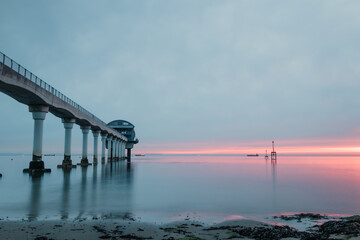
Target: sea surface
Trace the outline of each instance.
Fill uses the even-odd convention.
[[[0,180],[0,219],[23,219],[27,220],[42,219],[61,219],[120,218],[159,222],[163,221],[189,219],[210,222],[241,218],[258,218],[288,213],[303,212],[325,213],[335,215],[349,215],[360,214],[360,157],[290,157],[280,156],[277,161],[266,160],[262,157],[228,156],[157,156],[133,157],[131,165],[124,161],[94,165],[87,167],[78,167],[69,171],[64,171],[55,167],[62,161],[62,156],[44,156],[45,167],[53,169],[51,173],[46,173],[41,177],[33,178],[21,171],[28,166],[31,156],[0,156],[0,172],[3,176]],[[79,156],[73,156],[73,162],[80,162]]]

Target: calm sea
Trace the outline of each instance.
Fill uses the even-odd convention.
[[[100,164],[84,168],[78,167],[68,172],[55,168],[62,160],[62,156],[44,157],[46,167],[51,168],[52,172],[39,178],[34,178],[22,173],[22,169],[28,166],[30,156],[0,156],[0,172],[4,175],[0,180],[0,218],[19,219],[53,219],[110,218],[114,217],[133,218],[148,221],[162,221],[189,218],[196,220],[217,221],[234,218],[267,216],[291,212],[314,212],[336,214],[360,214],[360,157],[279,157],[276,163],[261,157],[213,156],[154,156],[134,157],[132,163],[120,162]],[[73,162],[79,162],[80,158],[74,155]]]

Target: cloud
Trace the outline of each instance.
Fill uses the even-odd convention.
[[[173,1],[169,2],[157,1],[108,1],[104,2],[72,1],[53,2],[39,1],[31,4],[30,11],[19,10],[19,2],[5,1],[8,10],[0,16],[0,29],[3,51],[106,122],[116,119],[127,119],[135,124],[138,137],[146,143],[161,142],[224,140],[240,141],[279,138],[311,138],[342,137],[350,135],[357,129],[360,115],[356,109],[359,104],[358,91],[360,87],[359,32],[360,18],[356,10],[360,8],[358,1],[335,2],[323,1],[255,1]],[[63,130],[61,124],[56,131],[61,136]],[[15,108],[9,107],[7,111],[12,112]],[[51,142],[59,141],[55,136]]]

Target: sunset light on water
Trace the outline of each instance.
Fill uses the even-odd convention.
[[[153,144],[145,143],[136,149],[137,152],[155,154],[202,154],[239,155],[254,154],[265,155],[267,149],[268,155],[272,150],[271,141],[250,141],[248,142],[187,142],[173,143],[155,143]],[[275,141],[275,147],[279,154],[286,155],[360,155],[360,139],[344,139],[340,138],[338,139],[311,139],[289,140],[283,140]]]

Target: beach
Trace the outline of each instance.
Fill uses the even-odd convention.
[[[220,223],[210,224],[204,224],[200,222],[188,220],[169,222],[164,224],[150,223],[132,220],[118,219],[66,220],[42,220],[30,221],[22,220],[13,221],[4,219],[0,220],[0,239],[32,239],[36,240],[67,239],[84,239],[88,240],[97,239],[157,239],[172,240],[176,239],[181,240],[194,240],[242,239],[281,239],[285,240],[296,239],[348,239],[352,240],[359,239],[360,227],[360,216],[353,216],[347,218],[325,221],[322,225],[316,224],[305,231],[301,231],[288,225],[268,224],[263,222],[245,219],[225,221]],[[304,215],[303,218],[310,218]]]

